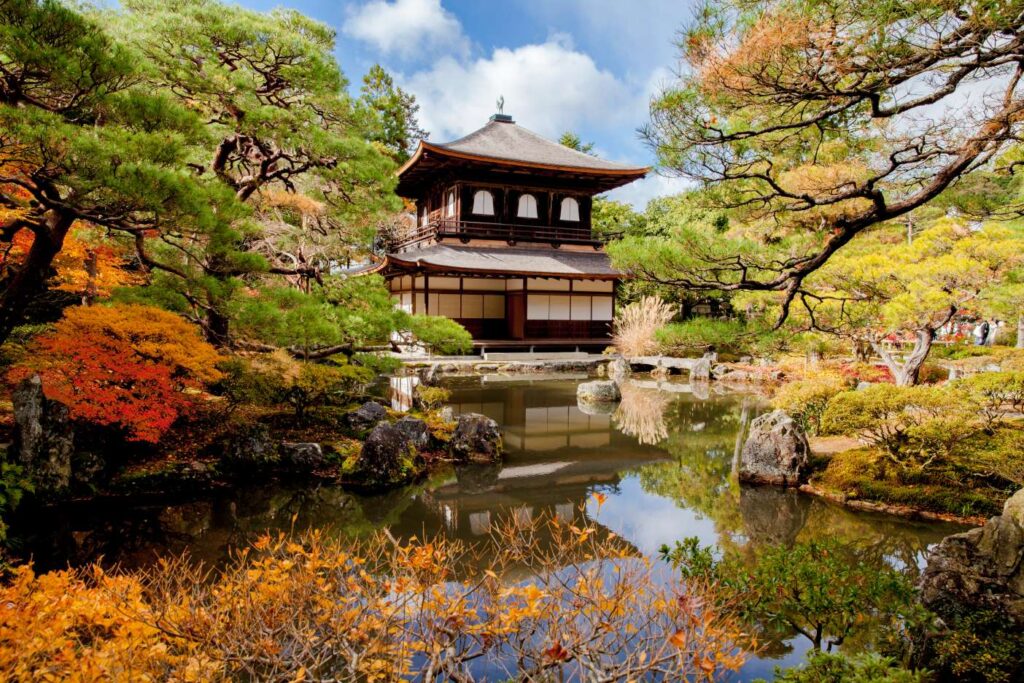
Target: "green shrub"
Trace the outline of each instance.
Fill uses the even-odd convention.
[[[224,375],[212,389],[227,399],[230,409],[242,405],[273,406],[284,401],[285,383],[281,372],[273,372],[258,366],[246,358],[235,356],[227,359],[216,366]]]
[[[920,368],[917,381],[921,384],[935,384],[946,381],[949,377],[949,370],[942,366],[931,363],[926,363]]]
[[[1024,370],[1013,372],[990,372],[982,373],[963,379],[958,383],[976,403],[987,424],[991,428],[1002,419],[1007,410],[1018,412],[1024,411]]]
[[[371,353],[356,353],[351,357],[351,361],[354,365],[366,368],[370,370],[377,375],[381,376],[392,375],[402,368],[403,364],[401,360],[389,354]]]
[[[913,467],[922,470],[937,460],[948,457],[956,444],[979,429],[974,406],[967,394],[954,388],[929,386],[899,387],[888,385],[874,385],[862,390],[845,392],[835,396],[829,401],[821,420],[821,433],[854,435],[880,448],[895,463],[903,467]]]
[[[472,338],[468,331],[458,323],[446,317],[438,316],[414,315],[409,318],[408,331],[416,341],[422,344],[431,353],[436,353],[444,355],[466,353],[472,350]]]
[[[437,387],[420,384],[416,386],[416,402],[422,410],[432,411],[437,409],[451,398],[451,391],[442,387]]]
[[[772,406],[785,411],[801,424],[808,433],[814,434],[818,433],[822,416],[830,399],[850,388],[847,381],[839,375],[822,374],[787,383],[781,386],[772,400]]]
[[[288,402],[293,406],[297,418],[302,419],[310,407],[317,406],[337,405],[350,399],[353,394],[365,388],[376,376],[368,368],[351,365],[332,365],[313,363],[304,363],[296,376],[289,382],[285,395]]]
[[[1024,675],[1024,632],[1013,625],[1013,620],[995,611],[978,610],[959,617],[955,616],[947,621],[954,624],[947,632],[932,640],[931,660],[943,675],[941,680],[974,681],[989,683],[1010,683],[1021,680]]]
[[[893,659],[874,653],[864,653],[853,655],[823,653],[811,651],[805,665],[788,669],[776,668],[775,682],[790,683],[923,683],[932,679],[927,671],[912,671],[901,666]]]
[[[0,545],[6,541],[7,533],[7,526],[2,518],[17,507],[25,493],[33,490],[32,482],[24,475],[23,468],[19,465],[4,461],[6,453],[0,451]]]
[[[701,546],[698,538],[687,538],[672,547],[662,546],[660,554],[677,568],[685,580],[713,586],[719,608],[734,612],[753,629],[777,637],[785,637],[794,630],[809,640],[815,649],[831,649],[849,639],[871,632],[898,636],[907,622],[919,616],[910,579],[883,562],[879,567],[870,563],[856,546],[830,540],[761,547],[753,559],[739,554],[728,554],[717,560],[710,548]]]
[[[667,324],[655,333],[655,337],[663,352],[674,355],[700,354],[710,350],[735,350],[739,339],[745,332],[745,326],[739,321],[697,317],[683,322]]]

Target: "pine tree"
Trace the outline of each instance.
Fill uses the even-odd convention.
[[[394,84],[392,76],[379,64],[375,64],[364,76],[361,91],[361,101],[374,115],[374,124],[373,139],[381,144],[399,163],[403,163],[410,157],[419,141],[427,138],[429,133],[421,128],[418,121],[418,114],[420,107],[415,101],[415,97]]]

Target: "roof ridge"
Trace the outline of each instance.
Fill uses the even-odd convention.
[[[490,120],[481,127],[453,141],[442,143],[426,143],[430,146],[455,153],[464,153],[499,160],[596,170],[647,172],[648,168],[631,166],[582,152],[562,144],[516,123]]]

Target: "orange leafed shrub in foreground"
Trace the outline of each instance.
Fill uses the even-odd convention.
[[[202,339],[197,328],[174,314],[152,307],[136,305],[77,307],[68,310],[52,331],[33,339],[27,358],[12,371],[10,380],[17,381],[34,373],[40,374],[47,397],[67,405],[73,418],[101,425],[122,427],[130,440],[154,442],[192,405],[192,400],[184,391],[218,379],[221,375],[215,367],[220,358],[215,349]]]
[[[167,561],[142,574],[113,575],[98,569],[37,575],[23,567],[0,590],[0,668],[14,680],[206,680],[462,681],[491,680],[496,670],[520,680],[629,680],[707,680],[740,667],[747,654],[738,624],[712,607],[710,589],[658,583],[646,559],[599,526],[547,519],[499,524],[484,547],[444,539],[397,541],[386,532],[350,542],[318,535],[264,537],[213,574],[184,560]]]

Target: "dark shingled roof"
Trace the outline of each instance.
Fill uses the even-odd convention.
[[[527,274],[538,277],[551,276],[586,279],[613,279],[621,277],[621,273],[613,268],[607,255],[598,251],[569,251],[565,250],[498,247],[492,248],[436,244],[426,247],[388,255],[388,261],[398,266],[421,267],[429,270],[466,272]]]
[[[415,153],[398,172],[399,181],[396,191],[400,196],[418,198],[423,184],[429,184],[441,174],[456,172],[488,173],[499,169],[504,174],[502,180],[516,182],[509,173],[520,174],[519,180],[545,178],[568,184],[578,190],[594,194],[615,188],[643,177],[650,169],[646,167],[633,167],[604,160],[554,142],[517,125],[508,117],[495,116],[485,126],[462,138],[448,143],[421,141]]]
[[[549,140],[512,122],[492,119],[483,127],[457,140],[432,146],[455,152],[488,158],[578,169],[601,171],[634,171],[642,173],[648,170],[607,161]]]

